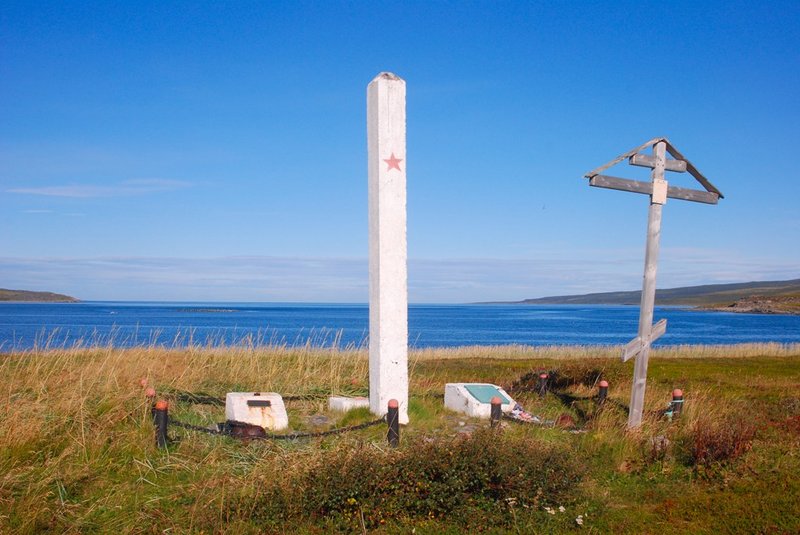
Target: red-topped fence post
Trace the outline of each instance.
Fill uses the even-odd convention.
[[[399,446],[400,437],[399,418],[399,402],[395,399],[390,399],[388,403],[388,410],[386,415],[388,428],[387,437],[388,442],[391,447],[395,448]]]
[[[160,400],[155,404],[154,411],[154,422],[156,429],[156,444],[158,448],[167,448],[168,444],[168,439],[167,435],[168,427],[168,403],[164,400]]]

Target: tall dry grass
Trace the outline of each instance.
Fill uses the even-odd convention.
[[[345,349],[261,345],[255,341],[229,347],[193,347],[170,349],[160,347],[55,349],[0,355],[0,513],[0,533],[146,531],[143,525],[185,531],[246,518],[269,482],[285,473],[302,473],[305,467],[319,462],[326,448],[286,449],[281,445],[265,444],[249,447],[197,435],[166,454],[155,451],[148,403],[142,394],[141,379],[159,390],[175,389],[219,395],[232,390],[272,390],[287,394],[366,392],[369,360],[364,348]],[[598,358],[618,358],[619,348],[505,346],[415,350],[410,353],[412,384],[419,389],[440,392],[444,379],[472,380],[479,373],[502,373],[510,380],[525,369],[542,362],[564,360],[558,367],[565,373],[584,376],[582,368],[615,371],[623,365],[593,362]],[[675,445],[681,440],[657,414],[669,398],[672,383],[653,380],[648,386],[645,426],[636,434],[625,431],[625,415],[618,410],[605,411],[594,421],[592,433],[581,446],[583,456],[614,448],[617,464],[644,457],[638,453],[660,435],[669,436]],[[743,346],[683,347],[656,350],[655,358],[691,358],[800,357],[799,345],[752,344]],[[689,391],[681,427],[689,434],[709,422],[726,421],[732,407],[716,388]],[[631,383],[612,379],[611,398],[627,400]],[[557,417],[564,407],[541,405],[547,419]],[[447,424],[433,407],[429,416],[439,428]],[[575,387],[576,394],[588,395],[594,391],[588,385]],[[335,442],[345,449],[354,438],[342,437]],[[538,411],[536,396],[530,396],[531,406]],[[791,378],[786,379],[785,389],[791,388]]]
[[[348,392],[355,388],[366,388],[367,362],[365,353],[306,347],[298,348],[241,346],[224,348],[194,348],[167,350],[156,347],[121,349],[107,347],[37,351],[0,355],[0,532],[35,533],[72,526],[75,532],[92,531],[99,514],[104,518],[101,531],[112,529],[116,522],[128,529],[139,524],[139,514],[163,515],[155,499],[160,497],[159,482],[173,474],[192,474],[211,465],[226,474],[238,463],[231,460],[223,442],[215,440],[195,444],[199,448],[210,448],[201,454],[202,461],[176,455],[154,456],[152,423],[141,383],[143,379],[161,392],[169,390],[207,391],[219,395],[230,390],[272,390],[288,394]],[[199,496],[212,495],[220,489],[205,488],[199,480]],[[108,512],[117,509],[126,513],[118,518]],[[181,485],[179,479],[169,481],[169,485]]]

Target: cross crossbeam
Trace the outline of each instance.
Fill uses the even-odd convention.
[[[653,156],[638,153],[629,157],[629,164],[631,165],[644,167],[655,168],[656,162]],[[683,160],[667,159],[665,161],[665,170],[675,172],[686,172],[687,168],[687,162]]]
[[[663,319],[653,325],[646,341],[642,336],[637,336],[623,348],[621,360],[624,362],[639,355],[647,346],[649,348],[652,343],[666,332],[667,323],[667,319]]]
[[[653,186],[652,182],[645,182],[626,179],[605,175],[596,175],[589,179],[589,186],[651,195],[653,191]],[[676,199],[708,204],[717,204],[720,197],[717,193],[678,187],[668,186],[667,193],[667,197]]]

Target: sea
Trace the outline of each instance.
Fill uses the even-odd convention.
[[[143,346],[183,347],[188,346],[261,345],[312,346],[349,348],[366,346],[368,337],[368,306],[364,304],[142,302],[88,301],[79,303],[0,303],[0,352],[4,353],[41,348],[57,348],[98,345],[120,347]],[[485,304],[437,305],[418,304],[409,306],[409,346],[414,348],[503,345],[521,344],[535,346],[570,345],[617,345],[627,343],[636,335],[638,324],[638,306],[526,305]],[[665,317],[668,322],[667,332],[654,345],[767,343],[787,344],[800,343],[800,316],[747,314],[703,311],[677,307],[656,307],[655,322]]]

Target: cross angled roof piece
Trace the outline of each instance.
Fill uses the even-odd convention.
[[[642,145],[635,148],[621,155],[609,162],[585,174],[584,177],[590,179],[596,176],[625,159],[631,158],[645,149],[650,148],[660,142],[664,142],[668,153],[676,160],[685,162],[687,171],[703,186],[705,190],[711,193],[715,193],[720,198],[724,198],[723,194],[700,173],[698,169],[673,146],[666,137],[658,137],[650,140]]]

